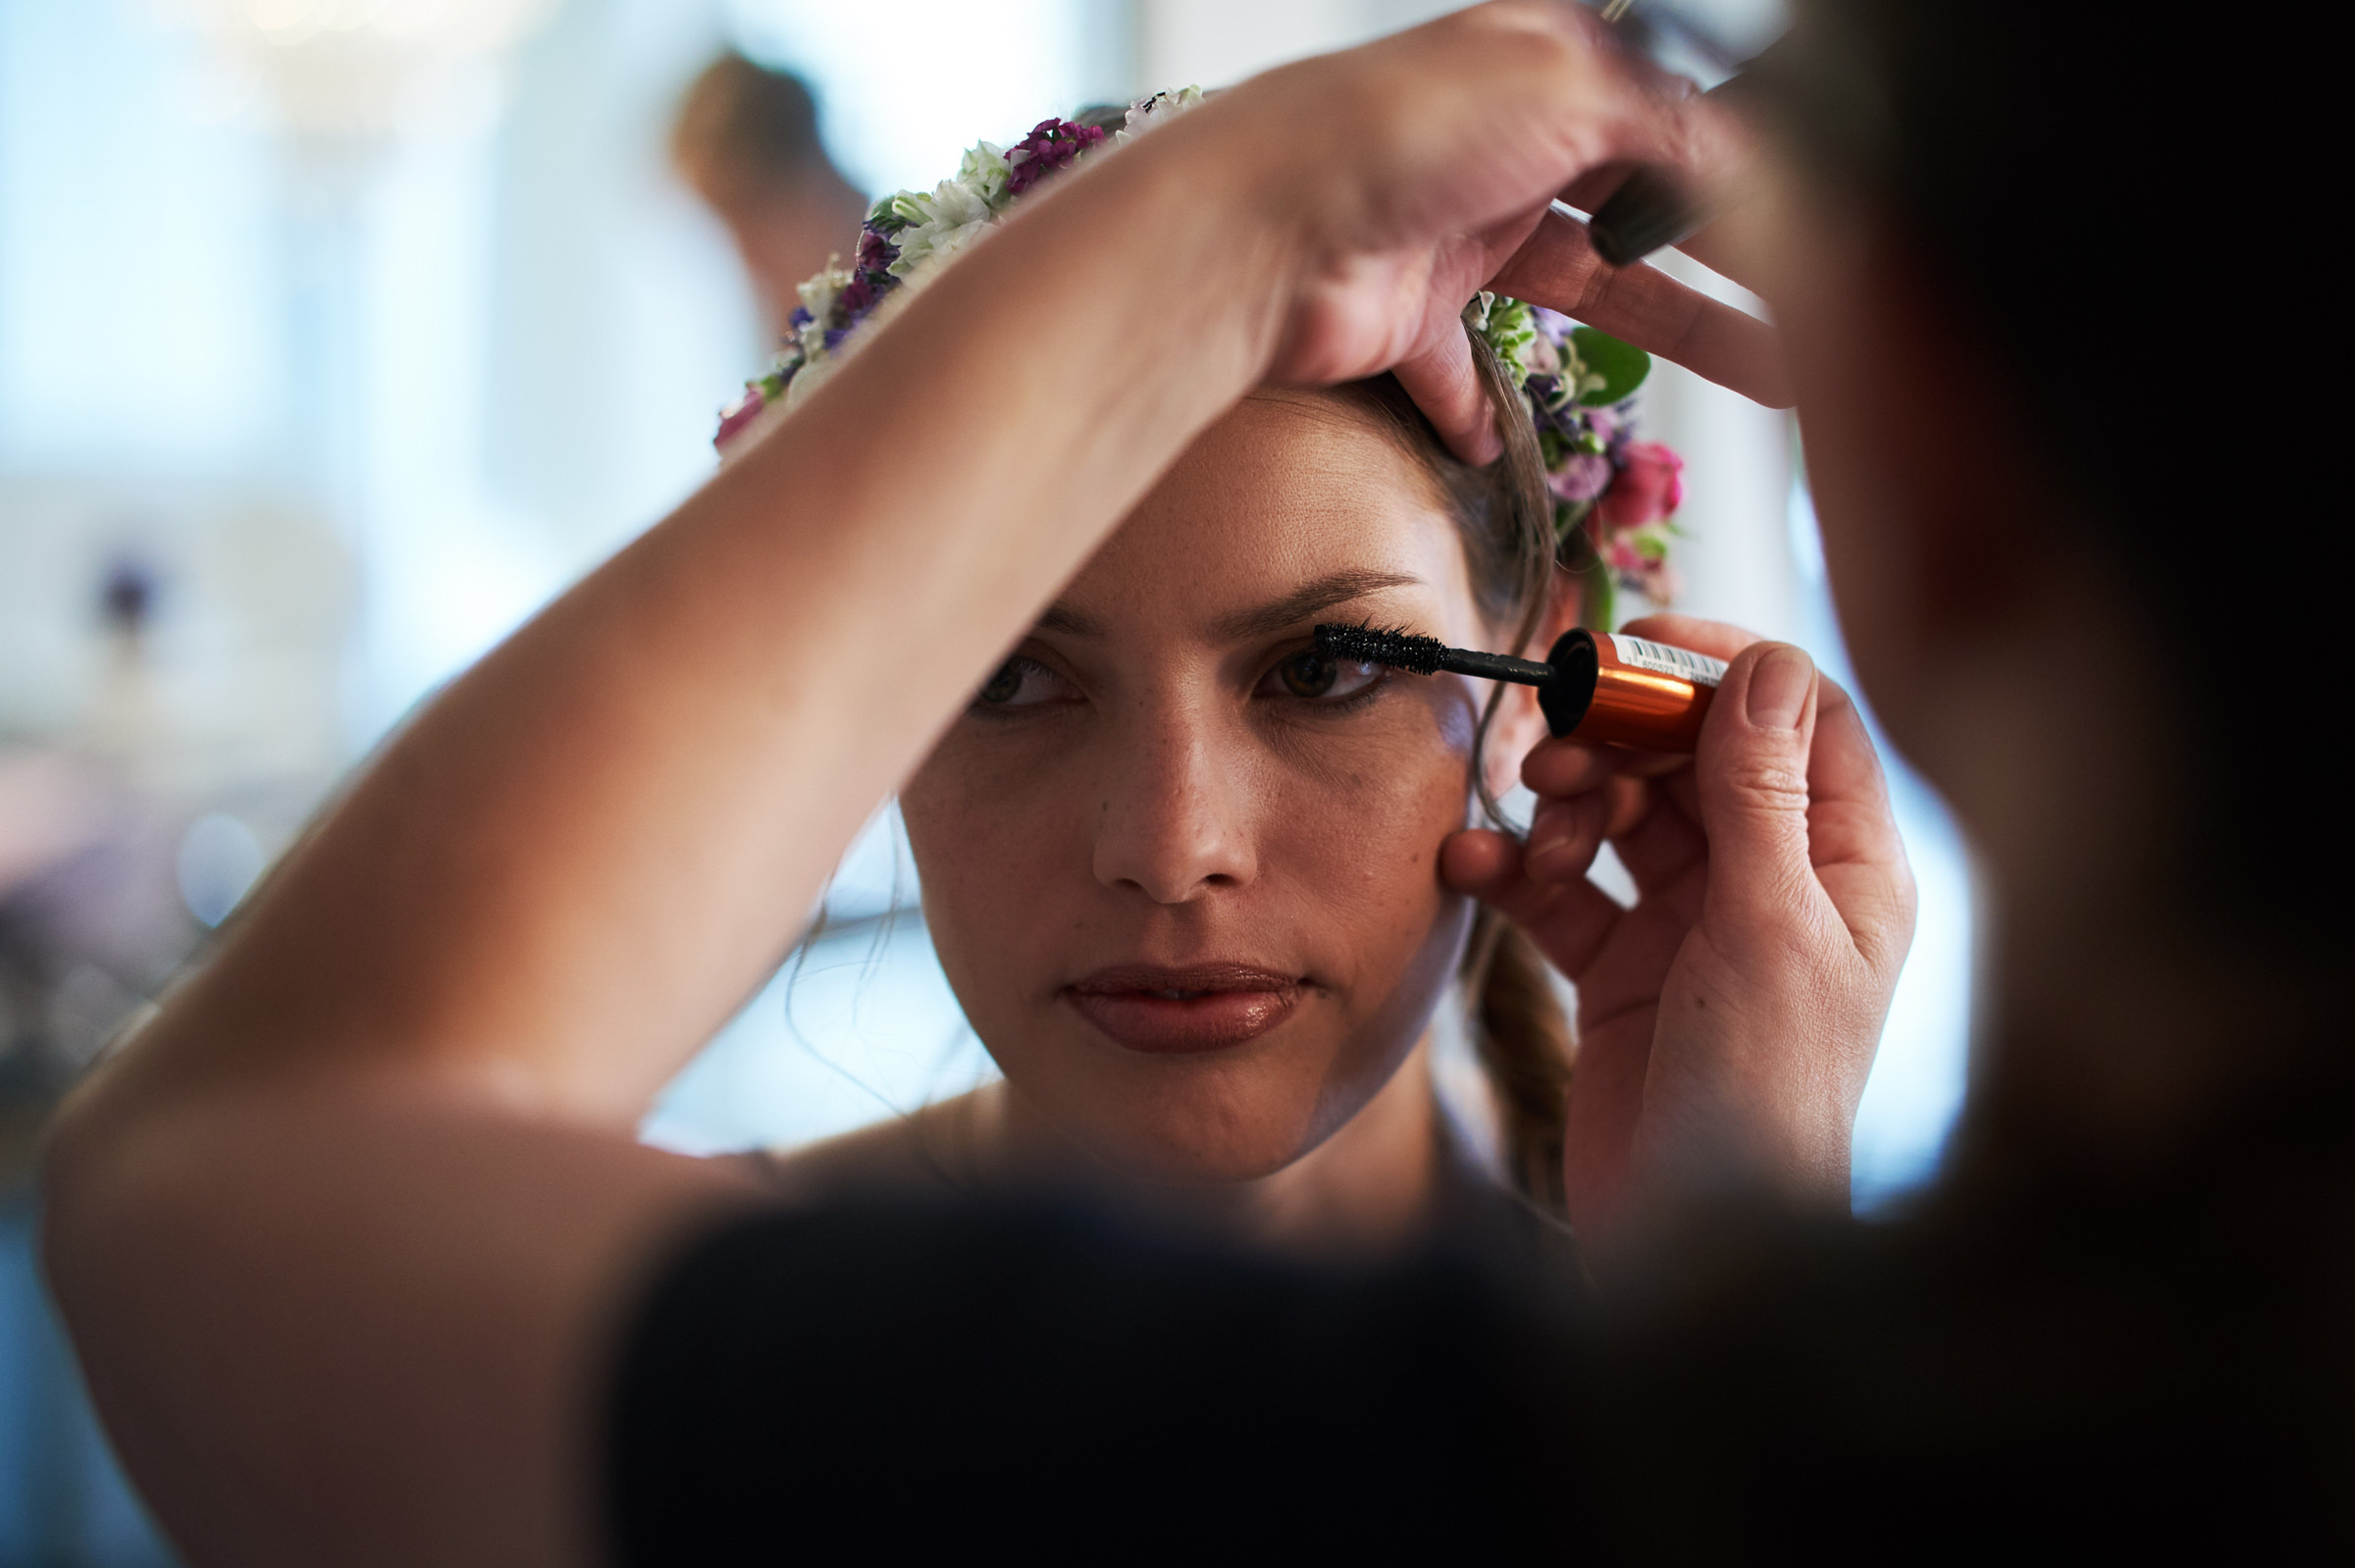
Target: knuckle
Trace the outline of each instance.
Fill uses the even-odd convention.
[[[1753,810],[1777,813],[1804,811],[1809,800],[1806,772],[1791,758],[1745,758],[1723,771],[1719,785],[1737,806]]]

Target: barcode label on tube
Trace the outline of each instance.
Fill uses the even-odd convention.
[[[1619,661],[1623,664],[1683,679],[1698,685],[1716,687],[1720,682],[1727,667],[1724,661],[1685,650],[1620,634],[1598,634],[1600,640],[1608,643]]]

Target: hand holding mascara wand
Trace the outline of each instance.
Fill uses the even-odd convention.
[[[1597,744],[1675,754],[1694,753],[1710,703],[1727,667],[1723,661],[1686,650],[1624,635],[1575,628],[1556,640],[1544,662],[1496,653],[1450,648],[1437,639],[1362,625],[1320,624],[1314,630],[1319,651],[1336,658],[1380,664],[1421,675],[1446,671],[1533,686],[1551,734]]]

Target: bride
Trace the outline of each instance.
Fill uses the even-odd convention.
[[[957,998],[1005,1077],[971,1095],[777,1160],[781,1184],[811,1197],[881,1185],[967,1189],[1011,1177],[1108,1177],[1221,1215],[1250,1233],[1328,1245],[1381,1246],[1501,1208],[1434,1097],[1431,1025],[1454,975],[1474,999],[1467,1021],[1490,1086],[1503,1176],[1534,1208],[1561,1216],[1571,1040],[1544,967],[1582,968],[1614,944],[1643,951],[1581,1010],[1590,1035],[1648,1034],[1655,988],[1682,932],[1661,884],[1696,836],[1658,763],[1618,802],[1618,828],[1648,900],[1628,914],[1586,889],[1593,942],[1542,955],[1517,925],[1482,918],[1441,871],[1450,838],[1509,788],[1544,726],[1531,691],[1330,660],[1309,636],[1320,620],[1401,624],[1455,645],[1544,653],[1592,596],[1606,606],[1617,582],[1661,594],[1676,459],[1632,438],[1628,398],[1646,369],[1641,350],[1518,302],[1482,296],[1462,331],[1503,449],[1487,465],[1457,459],[1393,377],[1248,395],[1194,440],[978,690],[901,793],[930,934]],[[1199,102],[1191,91],[1038,127],[1010,149],[977,145],[954,180],[879,203],[848,267],[810,280],[779,364],[722,423],[722,450],[740,451],[857,350],[875,319],[1046,181]],[[1543,812],[1548,880],[1570,890],[1600,840]],[[1670,632],[1729,657],[1748,638],[1687,621]],[[1606,1173],[1621,1151],[1580,1146],[1580,1170]]]

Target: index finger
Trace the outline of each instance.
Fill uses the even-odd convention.
[[[1729,661],[1743,650],[1762,640],[1758,635],[1734,624],[1675,613],[1658,613],[1631,619],[1620,628],[1622,633]]]
[[[1614,270],[1595,250],[1584,224],[1551,209],[1487,286],[1495,291],[1574,317],[1770,407],[1789,407],[1794,400],[1779,336],[1772,326],[1712,298],[1643,263]]]

